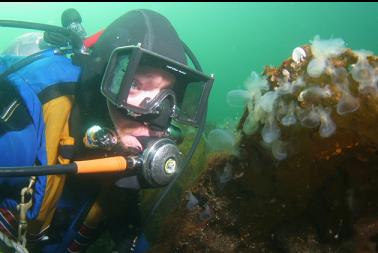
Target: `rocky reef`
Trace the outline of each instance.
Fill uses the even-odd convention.
[[[165,220],[159,242],[150,252],[377,252],[378,232],[378,129],[375,125],[378,121],[378,57],[366,50],[353,50],[346,47],[342,39],[322,40],[316,36],[311,43],[295,48],[291,56],[278,67],[267,66],[261,76],[254,72],[245,82],[245,90],[230,91],[228,101],[245,104],[245,111],[238,124],[235,151],[211,153],[201,178],[181,197],[181,205]]]

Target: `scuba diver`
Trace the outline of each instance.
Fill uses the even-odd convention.
[[[113,22],[97,36],[90,53],[84,51],[83,38],[68,29],[34,23],[0,21],[0,26],[18,27],[43,30],[49,35],[44,38],[63,38],[73,50],[61,49],[62,44],[25,57],[0,55],[0,146],[2,151],[0,159],[0,248],[19,252],[84,252],[106,229],[115,243],[114,252],[144,252],[148,246],[143,234],[143,222],[139,210],[139,193],[142,188],[166,187],[150,213],[151,217],[156,207],[189,162],[202,133],[206,116],[208,98],[214,78],[204,74],[194,55],[181,39],[169,21],[163,16],[151,10],[134,10],[126,13]],[[190,128],[196,128],[197,132],[189,151],[181,148],[185,133]],[[189,67],[188,58],[196,68]]]

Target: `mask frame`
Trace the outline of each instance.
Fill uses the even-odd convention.
[[[214,80],[212,76],[209,76],[197,70],[191,68],[183,64],[143,48],[139,44],[136,46],[131,46],[119,47],[113,50],[109,61],[105,70],[101,84],[101,92],[109,101],[117,107],[123,109],[132,114],[146,114],[157,113],[153,110],[157,105],[152,103],[151,107],[146,108],[141,108],[128,104],[127,101],[130,89],[133,84],[133,79],[139,66],[143,66],[147,63],[151,66],[159,68],[172,74],[176,77],[176,81],[172,89],[176,92],[186,92],[188,85],[203,85],[199,89],[197,96],[199,101],[195,101],[197,104],[196,110],[191,113],[183,113],[181,107],[185,102],[185,95],[178,105],[174,105],[174,112],[172,116],[176,121],[193,126],[198,127],[204,118],[209,94]],[[190,106],[195,107],[192,103]]]

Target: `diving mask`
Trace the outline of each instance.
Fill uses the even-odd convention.
[[[170,108],[170,116],[176,120],[183,123],[198,126],[203,116],[204,110],[207,105],[207,97],[210,91],[213,80],[213,78],[178,62],[145,49],[139,46],[129,46],[116,48],[112,53],[104,74],[101,85],[101,90],[104,96],[113,104],[118,108],[125,111],[130,115],[139,116],[155,114],[161,113],[161,104],[165,101],[169,100]],[[149,78],[155,76],[161,78]]]

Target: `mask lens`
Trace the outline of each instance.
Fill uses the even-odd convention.
[[[121,90],[121,88],[124,76],[125,76],[126,70],[129,63],[129,56],[127,55],[123,55],[117,59],[117,62],[114,69],[111,81],[110,82],[110,92],[111,92],[113,96],[118,96],[118,95]]]

